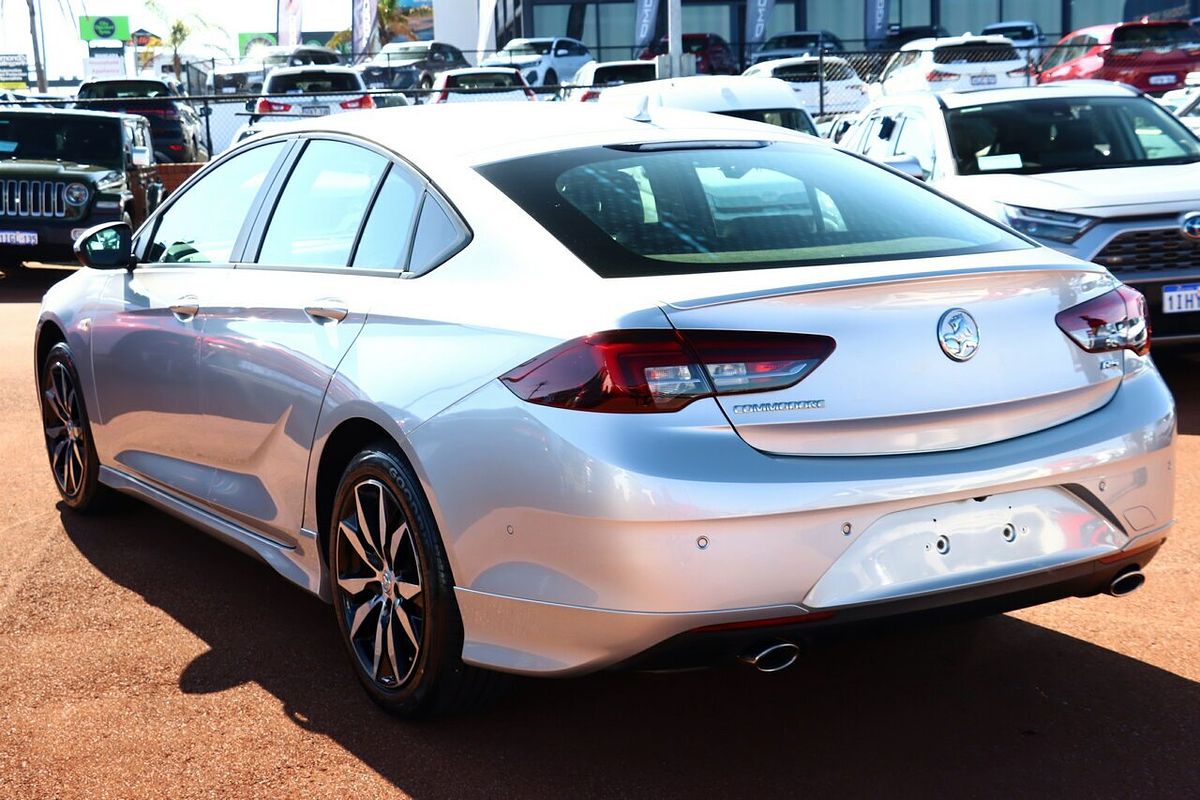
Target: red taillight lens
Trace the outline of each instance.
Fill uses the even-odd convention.
[[[167,149],[173,152],[181,152],[185,149],[183,144],[174,143],[168,145]]]
[[[585,91],[581,98],[582,103],[583,102],[597,101],[600,96],[600,92],[598,90],[590,89]]]
[[[361,97],[340,102],[339,105],[344,109],[374,109],[376,105],[373,99],[370,95],[364,95]]]
[[[1145,298],[1142,294],[1128,286],[1122,285],[1116,289],[1086,302],[1060,312],[1056,316],[1056,324],[1085,351],[1095,353],[1128,349],[1139,355],[1147,355],[1151,345],[1151,333]]]
[[[273,102],[265,98],[260,98],[256,103],[255,113],[262,114],[287,112],[293,107],[289,104]]]
[[[509,389],[528,402],[570,409],[617,413],[669,412],[679,410],[695,400],[706,397],[782,389],[797,384],[832,353],[836,344],[830,337],[796,334],[714,331],[635,330],[598,333],[563,344],[500,377]]]
[[[433,102],[438,103],[443,103],[448,101],[449,93],[448,89],[443,89]]]
[[[961,76],[954,73],[949,73],[936,70],[928,72],[925,79],[929,82],[939,82],[956,80]]]
[[[1010,77],[1027,77],[1034,73],[1031,65],[1010,70],[1006,74]]]

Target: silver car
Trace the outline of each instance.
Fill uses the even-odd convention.
[[[38,320],[36,355],[46,446],[65,506],[90,512],[114,489],[145,500],[264,560],[287,579],[328,600],[355,670],[374,700],[408,716],[461,706],[485,694],[499,672],[565,677],[613,667],[666,669],[741,657],[767,672],[789,666],[800,642],[846,626],[928,612],[1001,610],[1066,596],[1132,592],[1173,521],[1174,402],[1150,359],[1143,299],[1104,270],[1041,246],[871,162],[779,128],[683,111],[530,104],[433,107],[339,115],[252,139],[200,171],[133,234],[120,222],[90,230],[76,245],[85,268],[48,291]]]

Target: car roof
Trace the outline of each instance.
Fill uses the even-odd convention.
[[[1053,82],[1036,86],[987,89],[965,92],[944,92],[937,95],[941,103],[948,108],[957,108],[984,104],[1027,100],[1049,97],[1133,97],[1140,96],[1141,92],[1123,84],[1097,80],[1069,80]]]
[[[515,67],[501,66],[488,66],[486,67],[472,67],[458,68],[441,72],[440,75],[449,75],[453,76],[473,74],[490,74],[499,72],[510,73],[518,73],[521,71]]]
[[[848,60],[842,57],[827,55],[822,56],[810,55],[802,55],[804,56],[787,57],[768,60],[759,62],[753,66],[757,68],[768,67],[772,68],[777,67],[816,63],[829,63],[840,64],[849,66]]]
[[[128,76],[110,76],[104,77],[93,78],[83,81],[80,85],[111,83],[137,83],[141,82],[168,85],[168,82],[164,79],[156,77]]]
[[[996,29],[1008,27],[1013,27],[1024,26],[1038,28],[1036,21],[1026,20],[1005,20],[985,25],[982,31],[986,32],[990,29]]]
[[[12,113],[44,116],[48,115],[59,116],[74,116],[99,119],[116,119],[136,121],[145,119],[142,115],[116,112],[38,107],[36,108],[0,108],[0,113],[7,114]]]
[[[601,95],[601,102],[627,102],[645,97],[649,105],[708,112],[738,110],[751,110],[771,108],[801,108],[794,91],[788,84],[776,78],[764,77],[697,75],[683,78],[662,79],[608,88]]]
[[[466,168],[495,161],[588,146],[656,142],[732,140],[745,141],[823,141],[779,127],[695,111],[658,108],[644,109],[639,122],[626,106],[619,104],[589,103],[584,104],[483,102],[467,104],[440,104],[350,112],[280,124],[279,132],[324,131],[360,136],[404,155],[426,171]],[[489,131],[487,136],[479,136],[481,130]]]
[[[938,47],[958,45],[985,44],[1011,44],[1011,40],[1006,37],[997,35],[981,35],[965,34],[959,36],[932,38],[924,38],[911,41],[902,46],[900,50],[928,50]]]
[[[285,76],[295,74],[319,72],[360,75],[358,71],[350,67],[339,65],[309,64],[305,65],[279,67],[272,69],[269,77]]]

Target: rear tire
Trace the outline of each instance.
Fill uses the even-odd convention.
[[[383,442],[361,451],[345,469],[336,493],[327,553],[334,612],[341,637],[356,674],[370,697],[384,709],[401,717],[415,718],[478,706],[497,691],[504,676],[462,663],[463,632],[448,561],[431,512],[418,483],[393,443]]]
[[[558,82],[558,77],[554,69],[549,69],[545,75],[542,82],[542,86],[557,86]]]
[[[64,343],[58,343],[48,353],[39,375],[39,384],[44,434],[52,472],[62,501],[75,512],[88,513],[101,509],[111,500],[112,492],[100,484],[98,477],[99,464],[81,389],[81,385],[70,348]]]

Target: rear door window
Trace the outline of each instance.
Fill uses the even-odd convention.
[[[384,156],[356,145],[337,141],[315,140],[309,142],[292,171],[275,207],[263,238],[257,261],[267,266],[326,267],[346,266],[369,204],[390,162]]]

